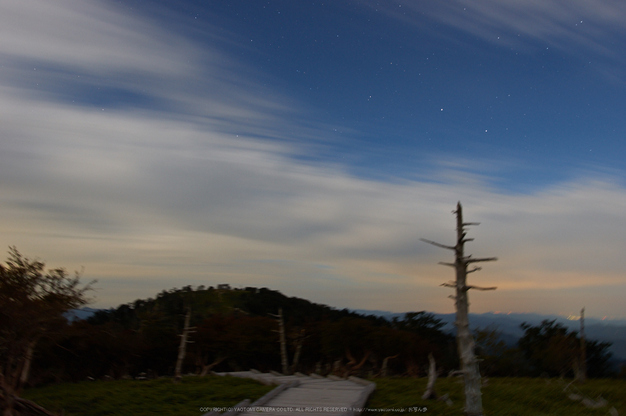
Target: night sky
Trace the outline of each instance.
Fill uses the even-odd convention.
[[[499,287],[495,292],[470,292],[472,312],[500,311],[577,314],[584,305],[589,316],[625,319],[626,163],[626,3],[613,0],[587,0],[309,1],[5,0],[0,3],[0,247],[16,246],[23,254],[72,271],[84,268],[83,280],[98,279],[93,307],[111,307],[175,287],[228,283],[235,287],[266,287],[336,307],[406,311],[452,312],[451,290],[438,286],[454,277],[453,270],[436,263],[452,260],[452,253],[421,242],[420,237],[453,245],[455,221],[452,211],[461,200],[467,220],[482,223],[471,230],[467,251],[478,257],[499,257],[469,278],[474,285]]]

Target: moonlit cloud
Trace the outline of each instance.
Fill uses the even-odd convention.
[[[563,2],[550,0],[518,2],[514,0],[490,0],[478,2],[467,0],[456,0],[447,2],[440,2],[435,5],[408,2],[400,7],[386,9],[397,18],[410,22],[414,18],[408,11],[427,15],[442,23],[482,38],[491,43],[503,43],[512,46],[520,46],[530,41],[571,50],[572,45],[583,46],[586,50],[615,57],[607,39],[617,39],[624,30],[622,23],[626,15],[626,6],[620,2],[600,0],[590,1],[578,0]]]
[[[626,33],[622,23],[626,17],[626,5],[621,2],[606,0],[576,0],[564,2],[554,0],[538,1],[494,0],[481,1],[463,0],[454,0],[443,2],[430,3],[418,2],[403,2],[399,8],[395,5],[373,6],[396,19],[423,29],[430,26],[424,24],[424,17],[430,18],[437,22],[455,30],[460,34],[468,34],[495,46],[499,46],[526,53],[554,48],[579,59],[591,65],[592,70],[617,83],[623,84],[623,67],[625,62],[622,53],[624,37]],[[463,44],[462,36],[451,36],[431,26],[432,33],[436,36],[446,36],[450,41]]]
[[[403,311],[419,309],[452,311],[447,289],[437,286],[453,277],[451,270],[436,264],[450,259],[451,254],[418,241],[422,237],[448,244],[454,240],[454,218],[450,213],[459,199],[463,202],[468,220],[483,222],[470,232],[476,239],[468,249],[477,256],[499,256],[471,278],[479,284],[500,286],[499,291],[475,295],[474,312],[508,308],[519,311],[560,312],[575,311],[584,305],[597,316],[625,316],[620,305],[602,300],[625,290],[621,229],[626,229],[626,188],[612,175],[589,174],[522,194],[505,193],[492,187],[490,176],[473,161],[439,157],[428,180],[376,180],[358,176],[339,163],[306,158],[330,141],[331,127],[305,115],[311,110],[279,89],[264,85],[268,78],[230,57],[165,31],[129,11],[96,1],[20,1],[3,3],[0,24],[5,29],[0,40],[0,246],[16,245],[24,254],[45,259],[51,267],[85,268],[85,279],[99,278],[96,307],[109,307],[176,286],[227,283],[237,286],[264,286],[333,306]],[[598,42],[592,30],[579,35],[564,24],[588,6],[576,1],[565,16],[551,3],[530,3],[525,12],[514,2],[481,6],[472,2],[470,12],[480,24],[466,29],[487,38],[514,16],[520,17],[507,31],[540,37],[546,34],[556,46],[565,37],[578,36],[591,47]],[[622,6],[613,3],[593,10],[594,16],[616,24],[614,13],[623,16]],[[461,10],[445,14],[446,24],[465,27]],[[128,94],[128,100],[111,98],[115,93]],[[595,288],[591,301],[585,288]],[[97,89],[86,98],[83,89]],[[545,18],[532,21],[533,12]]]
[[[60,0],[53,3],[40,0],[25,0],[20,2],[12,1],[4,2],[0,23],[4,29],[0,45],[0,50],[4,58],[12,61],[38,63],[46,70],[69,69],[73,71],[85,71],[109,76],[115,72],[148,75],[156,77],[172,74],[180,75],[188,71],[188,64],[192,50],[171,34],[160,33],[156,28],[133,17],[130,10],[116,9],[103,2],[92,1]]]

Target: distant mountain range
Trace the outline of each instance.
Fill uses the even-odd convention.
[[[67,312],[64,315],[67,320],[71,322],[75,320],[86,320],[101,309],[97,309],[86,307],[78,309],[74,309]]]

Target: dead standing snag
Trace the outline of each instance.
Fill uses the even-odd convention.
[[[480,267],[475,267],[468,271],[469,264],[498,260],[494,257],[488,258],[473,258],[464,254],[464,243],[474,240],[466,237],[466,227],[480,224],[476,223],[463,222],[462,207],[459,201],[455,211],[457,222],[457,241],[455,246],[448,246],[425,239],[421,240],[436,246],[455,251],[455,263],[439,263],[447,266],[454,267],[456,271],[456,280],[442,284],[442,286],[455,288],[456,292],[455,296],[450,296],[455,300],[456,312],[457,346],[463,372],[465,388],[465,414],[470,415],[482,415],[481,380],[477,361],[474,352],[475,347],[473,337],[469,328],[469,322],[468,315],[469,305],[467,293],[469,289],[486,290],[495,290],[497,287],[480,287],[467,284],[467,274],[480,270]]]

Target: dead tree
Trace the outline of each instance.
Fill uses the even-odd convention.
[[[191,308],[188,308],[185,318],[183,333],[180,335],[181,339],[178,351],[178,356],[176,365],[175,370],[175,381],[177,382],[181,380],[182,376],[182,366],[186,353],[186,344],[194,342],[188,340],[189,334],[196,332],[194,327],[189,327],[191,315]]]
[[[580,362],[578,366],[578,370],[576,376],[577,380],[582,383],[586,381],[587,376],[586,355],[586,341],[584,325],[584,316],[585,308],[583,307],[581,311],[580,322]]]
[[[13,407],[10,409],[5,408],[2,415],[12,415],[16,414],[15,412],[20,415],[39,416],[57,416],[58,414],[51,412],[44,408],[29,400],[18,397],[13,395],[9,400],[12,404]],[[0,390],[0,399],[6,402],[7,398],[4,396],[4,392]]]
[[[388,373],[388,361],[391,359],[397,358],[399,355],[400,354],[397,354],[393,356],[388,356],[384,358],[382,363],[381,370],[379,374],[380,377],[387,377]]]
[[[465,414],[470,415],[482,415],[481,384],[481,379],[477,360],[475,356],[475,346],[472,334],[470,330],[468,317],[469,305],[467,293],[469,289],[484,290],[495,290],[495,287],[478,287],[467,284],[467,274],[480,270],[480,266],[467,270],[470,264],[497,260],[497,258],[473,258],[464,254],[464,243],[474,240],[466,237],[466,227],[473,225],[480,225],[477,223],[463,222],[461,202],[458,202],[455,212],[457,221],[457,240],[456,245],[452,246],[443,245],[429,240],[421,239],[424,241],[435,246],[455,251],[455,263],[439,263],[456,269],[456,280],[441,285],[456,289],[456,296],[449,296],[455,300],[456,312],[457,347],[462,367],[461,370],[464,376],[465,392]]]
[[[274,332],[279,332],[279,338],[281,354],[281,358],[282,370],[283,374],[289,374],[289,361],[287,353],[286,337],[285,332],[284,319],[282,309],[280,307],[278,315],[270,314],[276,318],[278,322],[279,326],[279,330]]]
[[[435,390],[435,384],[437,377],[436,363],[433,355],[430,352],[428,356],[429,364],[428,379],[427,388],[425,392],[422,397],[423,400],[430,399],[436,399],[437,397]]]
[[[345,353],[346,357],[348,361],[346,365],[342,371],[342,377],[346,378],[352,375],[360,370],[364,365],[372,353],[372,350],[366,350],[363,356],[359,362],[352,354],[348,348],[346,348]]]
[[[198,367],[201,369],[199,375],[201,376],[205,376],[215,367],[220,364],[228,358],[228,356],[219,356],[210,364],[205,364],[203,359],[199,356],[196,362]]]
[[[302,347],[305,339],[307,339],[306,333],[305,329],[300,329],[296,334],[294,338],[295,351],[291,368],[291,374],[295,373],[299,364],[299,361],[301,354]]]

